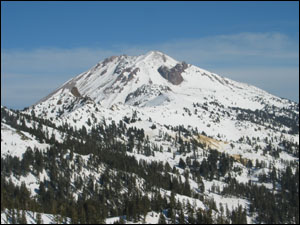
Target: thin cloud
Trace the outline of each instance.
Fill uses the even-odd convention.
[[[196,62],[199,60],[206,62],[210,62],[214,60],[220,61],[225,59],[232,60],[237,60],[241,61],[243,59],[251,60],[251,62],[257,62],[257,57],[264,58],[264,61],[279,60],[289,60],[298,61],[299,55],[299,46],[298,41],[291,40],[286,35],[275,33],[242,33],[241,34],[231,35],[225,35],[202,38],[201,39],[167,43],[161,46],[162,48],[167,50],[176,54],[182,54],[187,57]]]
[[[37,49],[30,51],[25,51],[15,50],[5,51],[1,53],[2,63],[2,69],[5,71],[17,73],[21,71],[35,72],[44,73],[53,73],[63,71],[76,71],[84,69],[85,70],[100,59],[109,56],[115,53],[109,50],[99,49],[79,48],[73,49],[50,49]]]
[[[253,68],[249,67],[242,68],[221,68],[216,70],[215,72],[221,74],[226,77],[229,77],[234,80],[250,84],[260,88],[272,94],[276,93],[277,96],[287,98],[295,101],[299,101],[299,76],[296,75],[299,74],[299,67],[276,68],[276,67],[272,68],[266,67]]]

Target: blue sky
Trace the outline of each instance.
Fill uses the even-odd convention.
[[[21,109],[34,103],[67,80],[88,69],[101,60],[112,55],[126,54],[131,55],[143,54],[150,50],[159,50],[179,60],[183,60],[231,79],[252,84],[278,96],[287,98],[299,102],[299,2],[136,2],[9,2],[1,1],[1,104],[16,109]]]

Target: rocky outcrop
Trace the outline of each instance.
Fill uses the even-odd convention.
[[[127,103],[130,101],[136,102],[140,99],[146,96],[150,99],[151,98],[161,95],[170,91],[172,91],[168,86],[158,85],[143,85],[137,89],[129,94],[128,95],[125,100],[125,103]],[[136,101],[133,100],[136,99]]]
[[[106,66],[109,62],[112,62],[115,58],[116,60],[117,56],[111,56],[111,57],[104,59],[102,63],[102,66]]]
[[[128,82],[131,81],[140,70],[139,68],[135,68],[132,72],[132,68],[127,68],[123,70],[114,82],[113,84],[114,84],[121,80],[121,83],[125,83],[126,86]],[[127,72],[129,73],[128,76],[125,76],[124,73]]]
[[[162,66],[158,68],[158,73],[159,71],[160,75],[166,79],[174,85],[178,85],[183,81],[182,72],[189,66],[184,62],[176,64],[173,68],[170,69],[165,66]]]
[[[107,69],[105,69],[105,70],[101,72],[100,76],[104,75],[107,71]]]
[[[71,93],[76,97],[82,97],[77,88],[77,87],[74,86],[71,90]]]
[[[141,70],[138,68],[136,68],[131,72],[130,73],[128,76],[128,82],[134,78],[134,76]]]

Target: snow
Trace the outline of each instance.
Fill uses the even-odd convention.
[[[163,65],[169,68],[173,67],[179,62],[172,58],[158,51],[151,51],[146,54],[139,56],[119,56],[114,58],[108,63],[104,65],[103,62],[99,62],[96,66],[72,79],[62,85],[62,90],[58,89],[54,92],[52,97],[59,96],[63,93],[67,96],[68,87],[76,86],[82,96],[89,96],[95,102],[101,102],[102,106],[109,107],[119,102],[124,103],[127,96],[135,90],[143,85],[147,85],[151,81],[151,85],[157,85],[168,86],[179,101],[203,101],[204,97],[213,96],[225,105],[229,106],[233,106],[237,105],[242,108],[248,108],[254,110],[263,108],[263,106],[257,99],[261,98],[273,105],[280,107],[284,106],[287,102],[272,95],[260,89],[253,86],[233,81],[195,66],[189,65],[182,75],[185,81],[178,85],[173,85],[165,79],[158,73],[157,69]],[[126,78],[134,69],[138,69],[136,73],[128,84],[118,77],[121,73]]]
[[[55,215],[51,214],[40,213],[42,222],[42,224],[57,224],[57,222],[55,220]],[[27,223],[28,224],[37,224],[37,218],[36,220],[37,212],[27,211],[25,209],[25,215]],[[12,224],[12,222],[10,218],[10,210],[6,209],[3,211],[5,212],[1,212],[1,224]],[[66,224],[70,224],[70,218],[62,218],[68,223]],[[20,215],[22,215],[22,211],[24,210],[20,210]],[[15,210],[15,215],[17,215],[17,210]],[[9,219],[7,219],[7,217],[8,215]]]
[[[131,115],[131,111],[137,111],[140,117],[145,123],[150,116],[155,124],[178,126],[181,125],[194,127],[215,138],[217,134],[222,134],[222,141],[235,142],[244,136],[266,138],[269,134],[269,129],[265,130],[263,126],[244,121],[237,122],[235,113],[231,111],[230,107],[238,107],[251,110],[262,109],[267,105],[287,108],[294,103],[281,99],[253,86],[233,81],[190,64],[182,74],[184,81],[179,85],[173,85],[161,76],[157,70],[161,65],[171,68],[180,62],[158,51],[151,51],[144,55],[138,56],[123,56],[113,57],[106,63],[100,62],[94,67],[86,72],[81,74],[65,83],[61,88],[57,90],[46,100],[34,106],[37,115],[44,116],[52,119],[55,123],[62,124],[66,122],[72,124],[78,129],[86,124],[87,118],[91,118],[92,113],[99,120],[112,118],[117,122],[125,116]],[[90,97],[92,101],[88,104],[81,104],[79,99],[72,95],[67,87],[76,86],[81,95]],[[117,77],[123,74],[125,78],[137,68],[136,73],[128,83]],[[128,96],[138,89],[143,92],[124,103]],[[74,105],[70,111],[64,110],[63,114],[59,117],[58,112],[63,109],[63,105]],[[208,112],[200,107],[193,108],[193,103],[207,104]],[[226,113],[216,122],[220,116],[213,115],[221,110]],[[210,104],[211,100],[224,106],[218,107]],[[283,133],[274,131],[275,136],[279,137]],[[292,137],[296,143],[300,135]],[[190,110],[191,114],[186,113],[183,108]],[[58,106],[59,99],[64,104]],[[113,107],[115,110],[107,110]],[[95,108],[100,109],[97,113]],[[196,108],[198,113],[194,114]],[[254,130],[260,128],[259,132]]]
[[[123,218],[127,224],[158,224],[159,218],[159,213],[152,211],[150,212],[148,212],[145,219],[142,221],[137,222],[131,221],[126,220],[126,216],[123,216]],[[110,217],[112,218],[107,218],[105,221],[106,224],[112,224],[120,220],[120,217]]]
[[[299,145],[299,133],[294,135],[282,132],[290,129],[284,126],[273,129],[267,127],[273,124],[266,123],[263,125],[246,121],[237,120],[237,114],[231,107],[255,110],[266,110],[275,106],[281,109],[295,107],[296,103],[274,96],[256,87],[247,84],[236,82],[190,64],[182,74],[184,81],[178,85],[173,85],[161,76],[157,70],[162,65],[172,69],[179,62],[163,53],[156,51],[151,51],[144,55],[136,56],[120,56],[112,57],[99,63],[89,70],[66,82],[48,96],[23,113],[30,114],[33,109],[37,116],[50,119],[58,126],[67,123],[77,129],[85,126],[89,132],[94,124],[102,123],[111,124],[114,120],[116,124],[126,116],[131,118],[135,112],[138,120],[125,126],[134,127],[144,130],[149,139],[152,146],[155,144],[164,148],[162,152],[154,152],[154,156],[148,156],[137,154],[136,150],[126,154],[134,156],[138,161],[142,159],[149,163],[153,161],[168,162],[172,168],[178,166],[180,158],[185,159],[193,153],[182,155],[175,154],[178,149],[173,143],[177,132],[166,129],[165,124],[173,127],[182,125],[189,130],[197,129],[199,133],[205,132],[214,149],[234,157],[240,156],[246,160],[265,162],[267,168],[253,170],[249,170],[236,159],[233,166],[241,169],[240,173],[231,172],[238,182],[245,183],[250,181],[257,182],[260,174],[267,173],[270,165],[279,170],[284,170],[289,163],[293,161],[299,163],[299,159],[287,153],[284,148],[279,146],[281,140],[287,140]],[[35,137],[25,132],[19,132],[5,123],[1,123],[1,158],[8,155],[21,157],[28,147],[32,148],[37,147],[43,150],[50,146],[38,142]],[[215,200],[218,208],[220,204],[227,205],[230,210],[239,206],[248,207],[249,202],[243,199],[230,196],[225,197],[210,191],[214,183],[221,191],[226,184],[221,180],[203,181],[205,186],[204,196]],[[49,178],[45,170],[37,178],[30,174],[26,177],[10,177],[18,186],[24,181],[34,197],[40,180]],[[283,148],[279,158],[275,159],[268,153],[264,155],[262,149],[266,147],[265,138],[274,139],[273,144],[275,148]],[[206,209],[205,204],[200,200],[177,194],[174,198],[182,202],[189,202],[197,208]],[[105,168],[104,164],[99,166],[99,172],[91,171],[84,166],[80,174],[84,179],[92,175],[98,180]],[[64,141],[64,135],[57,130],[46,126],[42,126],[43,131],[48,130],[51,136],[52,132],[60,143]],[[158,218],[156,212],[148,212],[145,223],[157,222]],[[71,93],[72,87],[77,87],[80,94],[90,98],[85,102]],[[196,159],[200,163],[205,157],[207,149],[198,148],[196,153],[200,156]],[[189,181],[192,188],[196,193],[199,185],[190,177]],[[166,141],[160,136],[160,132],[166,133],[171,137],[171,141]],[[106,219],[106,223],[114,223],[119,217]],[[89,156],[80,156],[85,165],[88,161]],[[137,177],[137,185],[142,186],[144,180]],[[170,191],[160,190],[163,195],[170,196]],[[239,140],[247,136],[253,143]],[[185,181],[183,176],[184,170],[178,168],[181,178]],[[263,183],[267,188],[272,189],[272,183]],[[74,200],[78,198],[79,191],[73,194]],[[193,138],[198,140],[200,136],[193,136],[185,140]],[[141,90],[138,96],[133,95],[137,90]],[[92,122],[92,126],[87,125],[88,118]],[[285,111],[276,113],[285,116]],[[74,166],[76,172],[76,165],[73,161],[70,166]],[[31,123],[26,123],[27,127],[33,127]],[[152,124],[156,125],[156,129],[151,129]],[[253,218],[248,217],[248,222],[251,222]],[[134,96],[128,100],[127,96]],[[255,147],[260,147],[256,152]],[[126,138],[120,140],[126,142]],[[75,178],[73,173],[72,182]],[[137,71],[132,75],[132,71]],[[168,148],[172,151],[167,152]],[[74,158],[78,155],[74,154]]]
[[[28,133],[23,131],[18,131],[10,126],[4,123],[1,123],[1,157],[6,157],[4,156],[9,155],[13,157],[15,156],[19,158],[22,158],[23,152],[24,154],[27,149],[27,148],[31,148],[33,151],[35,146],[36,147],[41,150],[45,150],[45,149],[50,146],[48,144],[40,143],[35,139],[35,137]]]

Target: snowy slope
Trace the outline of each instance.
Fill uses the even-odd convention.
[[[50,145],[42,143],[44,144],[42,144],[37,141],[34,136],[26,132],[16,130],[8,125],[1,123],[1,157],[5,157],[6,155],[21,157],[29,147],[33,150],[36,147],[40,149],[45,149]]]
[[[251,181],[256,184],[265,186],[271,190],[272,183],[259,183],[259,177],[270,172],[272,167],[279,171],[284,171],[288,165],[298,165],[299,143],[299,104],[288,100],[277,97],[253,86],[228,79],[195,66],[178,61],[158,51],[151,51],[144,55],[138,56],[113,56],[102,61],[89,70],[71,79],[22,113],[48,119],[58,127],[66,123],[76,130],[85,127],[88,133],[98,124],[110,125],[121,121],[126,124],[126,128],[143,129],[153,150],[156,146],[159,150],[148,156],[139,153],[136,148],[126,154],[147,162],[167,162],[172,168],[177,166],[179,178],[185,183],[184,169],[178,168],[180,159],[186,160],[191,159],[200,163],[208,158],[208,150],[215,149],[221,153],[225,153],[234,159],[233,170],[219,179],[203,180],[205,188],[202,194],[208,199],[214,199],[219,209],[221,203],[227,206],[231,210],[241,205],[245,208],[249,207],[249,201],[235,196],[224,196],[214,190],[216,185],[221,191],[227,184],[225,180],[229,175],[241,183],[246,184]],[[27,147],[45,149],[49,145],[38,142],[30,133],[18,131],[4,123],[0,125],[2,132],[1,149],[1,157],[12,155],[21,156]],[[181,133],[177,131],[179,126],[184,127],[189,135],[181,134],[182,140],[190,143],[194,141],[201,143],[204,147],[197,147],[196,152],[178,153],[178,146],[175,141]],[[43,172],[37,177],[20,177],[31,191],[32,197],[36,195],[39,180],[47,178],[47,174]],[[176,194],[175,199],[181,202],[187,202],[194,203],[195,208],[205,209],[208,205],[201,200],[194,198]],[[79,174],[85,179],[92,175],[97,181],[102,173],[106,167],[102,165],[98,165],[100,172],[91,170],[86,166]],[[63,144],[65,136],[57,130],[43,125],[42,129],[54,133],[56,140]],[[194,177],[190,174],[189,183],[195,193],[199,193],[199,187]],[[254,166],[256,162],[263,162],[264,167],[249,169],[246,164],[250,160]],[[158,222],[158,214],[154,212],[153,216],[148,213],[146,222]],[[161,196],[171,197],[170,191],[161,189]],[[106,219],[106,223],[113,223],[120,218],[114,217]],[[89,165],[88,156],[81,156],[84,165]],[[82,190],[74,190],[73,196],[76,200]],[[123,135],[119,140],[124,143],[128,143],[128,138]],[[143,186],[145,180],[137,177],[138,185]],[[21,182],[12,176],[12,181],[20,186]],[[254,217],[247,215],[248,222],[255,222]],[[273,156],[275,151],[280,150],[277,157]],[[76,167],[76,163],[72,162],[70,166]],[[72,181],[77,176],[74,171]],[[285,143],[292,144],[286,148]],[[272,150],[264,150],[270,146]],[[29,122],[28,127],[33,127]]]
[[[181,104],[185,102],[204,102],[206,98],[215,99],[227,106],[238,106],[242,108],[261,109],[266,104],[270,104],[279,107],[287,106],[290,102],[286,100],[276,97],[260,89],[250,85],[236,82],[192,65],[187,64],[187,68],[183,70],[181,74],[183,81],[177,86],[162,76],[158,70],[163,66],[170,69],[181,63],[170,57],[158,51],[151,51],[144,55],[138,56],[115,56],[105,59],[89,70],[79,75],[68,81],[50,95],[40,101],[38,105],[50,99],[54,100],[57,95],[63,100],[71,98],[71,96],[78,97],[83,96],[88,97],[95,102],[107,107],[117,103],[127,104],[126,98],[139,89],[144,89],[144,91],[158,91],[158,93],[153,93],[153,96],[148,96],[148,101],[152,100],[160,94],[164,94],[173,100],[174,105]]]
[[[252,140],[260,140],[256,148],[265,148],[264,139],[271,138],[279,141],[273,143],[275,147],[285,140],[299,144],[299,125],[292,128],[292,123],[299,120],[299,104],[291,101],[274,96],[256,87],[228,79],[195,66],[177,61],[164,53],[156,51],[150,51],[144,55],[136,56],[113,56],[102,61],[89,70],[73,78],[35,105],[30,107],[25,113],[34,113],[38,116],[51,119],[58,125],[67,122],[78,129],[85,125],[88,131],[95,124],[103,122],[109,123],[113,120],[117,122],[126,117],[139,119],[133,125],[143,129],[153,141],[159,132],[149,128],[154,123],[160,130],[168,132],[164,126],[178,126],[182,125],[191,129],[195,129],[223,143],[215,146],[219,151],[229,153],[233,155],[241,155],[253,161],[262,157],[262,151],[254,154],[248,149],[254,147],[248,143],[239,141],[247,136]],[[175,83],[169,77],[173,74],[178,78]],[[229,145],[234,143],[240,147],[233,149]],[[162,68],[169,73],[162,74]],[[283,158],[292,159],[287,154]],[[281,122],[285,120],[289,122]]]
[[[59,223],[58,217],[56,215],[50,214],[40,213],[41,224],[55,224]],[[4,212],[1,212],[1,224],[15,224],[13,223],[12,222],[12,215],[13,210],[11,210],[5,209]],[[27,211],[25,209],[25,216],[27,224],[39,224],[37,223],[38,221],[37,217],[38,213],[37,212]],[[61,218],[61,221],[68,224],[70,223],[70,218]],[[14,210],[15,216],[15,220],[17,216],[16,216],[18,211],[16,210]],[[19,210],[19,214],[22,215],[23,210]]]
[[[88,118],[92,119],[92,114],[98,119],[113,118],[116,122],[134,111],[140,114],[143,121],[151,117],[155,123],[175,126],[180,125],[195,127],[211,136],[221,135],[224,141],[236,141],[244,136],[265,136],[267,132],[256,124],[237,121],[238,113],[234,112],[233,108],[255,111],[260,110],[280,116],[291,117],[291,112],[299,116],[299,104],[274,96],[260,89],[250,85],[233,81],[192,65],[179,62],[163,53],[156,51],[151,51],[144,55],[138,56],[115,56],[105,59],[89,70],[68,81],[59,88],[26,111],[31,114],[32,108],[37,116],[51,119],[61,124],[63,120],[76,126],[85,125]],[[174,84],[171,79],[165,78],[161,72],[161,67],[175,76],[182,77],[182,81]],[[289,128],[280,125],[279,130],[288,130]],[[252,130],[262,129],[259,133]],[[182,68],[179,72],[173,68]],[[284,109],[290,109],[289,113]],[[283,132],[279,131],[278,136]]]
[[[150,140],[155,141],[161,132],[170,132],[165,126],[182,126],[202,132],[219,142],[213,147],[222,152],[235,156],[241,155],[246,159],[254,162],[258,159],[268,162],[273,157],[263,154],[263,150],[266,146],[265,139],[272,138],[274,149],[284,140],[299,144],[299,126],[292,129],[290,124],[282,122],[282,120],[299,121],[299,104],[274,96],[260,89],[250,85],[233,81],[192,65],[179,62],[163,53],[156,51],[151,51],[144,55],[138,56],[115,56],[105,59],[89,70],[68,81],[55,91],[24,112],[33,113],[38,116],[51,119],[57,124],[69,123],[78,129],[85,125],[89,131],[94,124],[105,122],[119,121],[126,117],[131,118],[135,117],[136,121],[133,126],[144,129]],[[160,71],[163,66],[184,79],[180,82],[175,84],[164,77]],[[293,157],[285,153],[280,153],[283,160],[293,160]],[[179,65],[185,65],[180,75],[173,69]],[[245,136],[258,142],[255,146],[244,140]],[[244,113],[251,114],[249,118],[243,119]],[[157,126],[157,130],[149,129],[153,124]],[[262,149],[254,153],[250,149],[255,148]],[[278,161],[275,166],[283,167]],[[238,146],[233,149],[232,144]],[[272,120],[267,119],[273,116]]]

